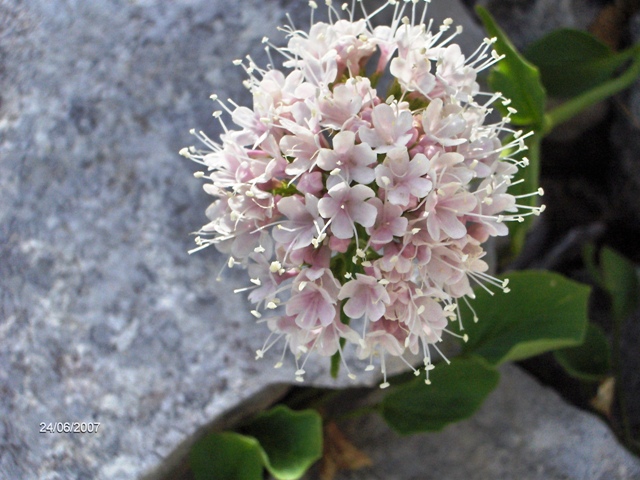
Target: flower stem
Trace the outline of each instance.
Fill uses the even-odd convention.
[[[610,80],[565,102],[549,112],[545,116],[544,134],[547,134],[557,126],[567,121],[577,115],[585,109],[622,91],[629,87],[636,79],[640,74],[640,44],[628,50],[629,56],[633,58],[633,61],[627,70],[618,77]]]

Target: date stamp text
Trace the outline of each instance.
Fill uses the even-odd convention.
[[[101,423],[99,422],[53,422],[49,423],[43,422],[39,423],[40,428],[39,433],[97,433]]]

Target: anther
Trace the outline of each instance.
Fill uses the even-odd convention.
[[[271,271],[269,272],[275,273],[279,271],[282,267],[281,263],[278,261],[273,261],[270,265],[269,270]]]

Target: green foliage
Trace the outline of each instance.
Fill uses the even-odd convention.
[[[555,358],[568,374],[581,380],[588,381],[598,381],[602,380],[611,373],[611,356],[608,342],[601,328],[594,324],[589,324],[584,341],[581,345],[574,347],[558,350],[554,352]]]
[[[477,289],[477,297],[473,302],[473,307],[481,321],[477,323],[470,322],[474,315],[467,306],[461,306],[465,329],[470,341],[463,346],[463,352],[476,354],[482,356],[492,365],[519,360],[560,348],[579,345],[583,340],[587,323],[587,305],[590,288],[554,273],[543,271],[512,272],[508,275],[510,292],[506,294],[489,295],[488,291]]]
[[[572,97],[587,91],[601,84],[612,77],[616,72],[630,57],[631,49],[617,54],[606,45],[589,33],[583,31],[571,29],[560,29],[550,33],[528,47],[525,53],[526,57],[538,67],[544,87],[550,95],[561,97]]]
[[[611,298],[613,315],[616,321],[621,322],[631,315],[637,306],[640,292],[640,285],[638,279],[638,274],[635,265],[625,257],[621,255],[609,248],[603,248],[600,253],[600,265],[602,284],[603,288],[608,292]]]
[[[294,411],[281,405],[259,415],[244,427],[245,436],[234,432],[212,433],[193,446],[190,456],[190,466],[197,480],[262,480],[265,466],[277,480],[293,480],[301,477],[305,472],[322,455],[322,423],[319,414],[314,410]]]
[[[534,131],[534,135],[524,139],[529,150],[524,152],[529,160],[529,167],[521,171],[517,180],[523,181],[510,191],[515,195],[535,192],[539,186],[539,161],[540,144],[543,134],[548,128],[545,112],[546,100],[546,93],[541,81],[538,69],[524,58],[513,45],[505,33],[500,28],[488,11],[477,5],[476,10],[488,34],[497,40],[494,46],[495,51],[504,57],[491,70],[489,77],[489,85],[495,91],[500,92],[512,102],[508,107],[515,108],[517,112],[510,114],[511,123]],[[526,233],[532,222],[532,217],[526,217],[523,223],[512,222],[509,227],[512,244],[512,254],[516,254],[521,250]],[[536,206],[537,196],[523,198],[522,203],[531,206]],[[507,107],[499,103],[497,106],[503,115],[507,114]]]
[[[190,453],[190,462],[191,468],[197,480],[262,480],[263,462],[261,449],[256,439],[231,432],[212,433],[194,445]]]
[[[381,414],[389,425],[400,434],[407,434],[441,430],[447,425],[470,417],[481,405],[486,397],[498,384],[499,372],[479,357],[459,357],[452,360],[450,365],[440,364],[430,372],[431,385],[425,385],[424,379],[416,377],[409,382],[393,388],[384,398],[381,404]]]
[[[516,49],[507,36],[500,28],[486,9],[478,6],[476,10],[489,36],[497,38],[494,48],[498,54],[505,57],[493,67],[489,79],[489,83],[492,89],[501,93],[512,101],[511,105],[518,112],[510,116],[513,125],[527,126],[539,131],[543,129],[546,98],[545,91],[540,80],[540,75],[536,67],[527,61]]]
[[[280,404],[267,412],[260,414],[248,425],[244,429],[245,433],[257,438],[265,454],[266,462],[265,466],[274,477],[280,480],[291,480],[300,478],[311,465],[322,456],[322,422],[320,416],[315,410],[294,411]]]
[[[423,378],[410,378],[405,374],[394,380],[407,382],[392,389],[381,402],[381,413],[391,427],[403,434],[440,430],[449,424],[469,417],[476,411],[490,392],[497,386],[499,375],[496,367],[503,362],[523,359],[559,348],[579,345],[584,340],[587,323],[587,304],[590,288],[547,271],[527,271],[510,273],[510,292],[493,295],[478,286],[473,306],[481,321],[472,324],[473,312],[464,305],[462,312],[469,340],[463,347],[463,355],[452,360],[450,365],[440,364],[430,373],[431,385],[425,387]],[[574,360],[576,372],[580,366],[575,354],[569,353],[570,361]]]

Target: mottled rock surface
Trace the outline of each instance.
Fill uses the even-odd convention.
[[[0,3],[1,138],[0,143],[0,337],[0,477],[14,479],[136,478],[154,469],[198,429],[271,384],[292,380],[293,365],[274,371],[275,357],[256,364],[253,354],[266,338],[266,328],[256,328],[241,296],[230,293],[244,282],[244,275],[227,274],[223,283],[214,282],[225,261],[211,249],[190,258],[186,252],[194,245],[189,234],[203,223],[207,199],[191,173],[195,168],[176,153],[194,140],[187,132],[196,125],[211,130],[213,105],[207,98],[216,89],[223,95],[249,101],[241,83],[242,71],[230,63],[284,21],[284,7],[296,13],[300,6],[282,6],[276,2],[146,1],[69,2],[44,0]],[[39,422],[101,422],[98,434],[39,434]],[[330,383],[324,364],[308,368],[310,380]],[[277,398],[278,390],[249,405],[251,410]]]
[[[569,406],[554,392],[542,386],[515,366],[506,366],[501,369],[502,376],[500,384],[481,408],[471,419],[446,427],[442,432],[400,437],[388,428],[379,416],[368,416],[342,424],[343,434],[371,458],[374,465],[358,471],[339,473],[337,480],[414,480],[433,479],[466,480],[503,479],[543,480],[630,480],[640,478],[640,460],[621,448],[604,422],[590,414]]]
[[[267,34],[278,41],[276,26],[285,23],[287,11],[298,25],[307,25],[309,14],[306,2],[185,0],[177,3],[151,0],[73,2],[45,0],[22,2],[0,0],[0,334],[0,478],[135,478],[156,470],[179,446],[184,450],[200,427],[225,418],[225,412],[260,392],[259,401],[247,402],[249,412],[273,401],[284,389],[264,387],[293,380],[293,364],[274,371],[275,357],[256,364],[253,352],[261,346],[268,330],[255,326],[241,297],[230,292],[246,281],[243,273],[226,272],[224,283],[214,281],[225,262],[213,249],[188,258],[186,251],[194,246],[188,234],[205,222],[206,195],[191,174],[195,168],[176,153],[194,140],[187,132],[195,126],[216,137],[220,129],[211,118],[211,92],[245,105],[251,100],[241,84],[244,73],[230,62],[250,52],[258,63],[267,63],[259,41]],[[75,422],[101,422],[98,434],[39,434],[39,422]],[[335,385],[326,373],[327,361],[307,366],[309,383]],[[376,378],[362,376],[364,382],[375,382]]]
[[[187,234],[202,225],[207,201],[199,182],[190,176],[195,167],[177,155],[178,149],[193,142],[187,131],[198,126],[214,136],[219,132],[210,117],[214,106],[206,99],[214,92],[246,104],[249,99],[241,84],[242,72],[230,62],[250,51],[258,63],[266,63],[259,44],[264,34],[277,38],[274,27],[285,22],[285,10],[302,26],[308,21],[306,2],[290,1],[133,0],[73,1],[54,0],[0,1],[0,313],[0,478],[83,479],[131,479],[158,475],[170,460],[178,457],[206,425],[226,423],[277,398],[294,375],[291,363],[281,370],[271,369],[275,357],[256,364],[253,352],[262,345],[267,329],[256,328],[241,297],[229,293],[246,281],[242,272],[226,272],[223,284],[214,281],[226,260],[210,249],[190,258],[185,252],[194,245]],[[101,422],[97,434],[39,433],[40,422]],[[310,362],[307,380],[316,385],[335,385],[326,372],[327,362]],[[461,5],[434,1],[434,8],[456,17]],[[475,45],[482,34],[470,24],[467,33]],[[374,378],[361,376],[361,382],[375,382]]]

